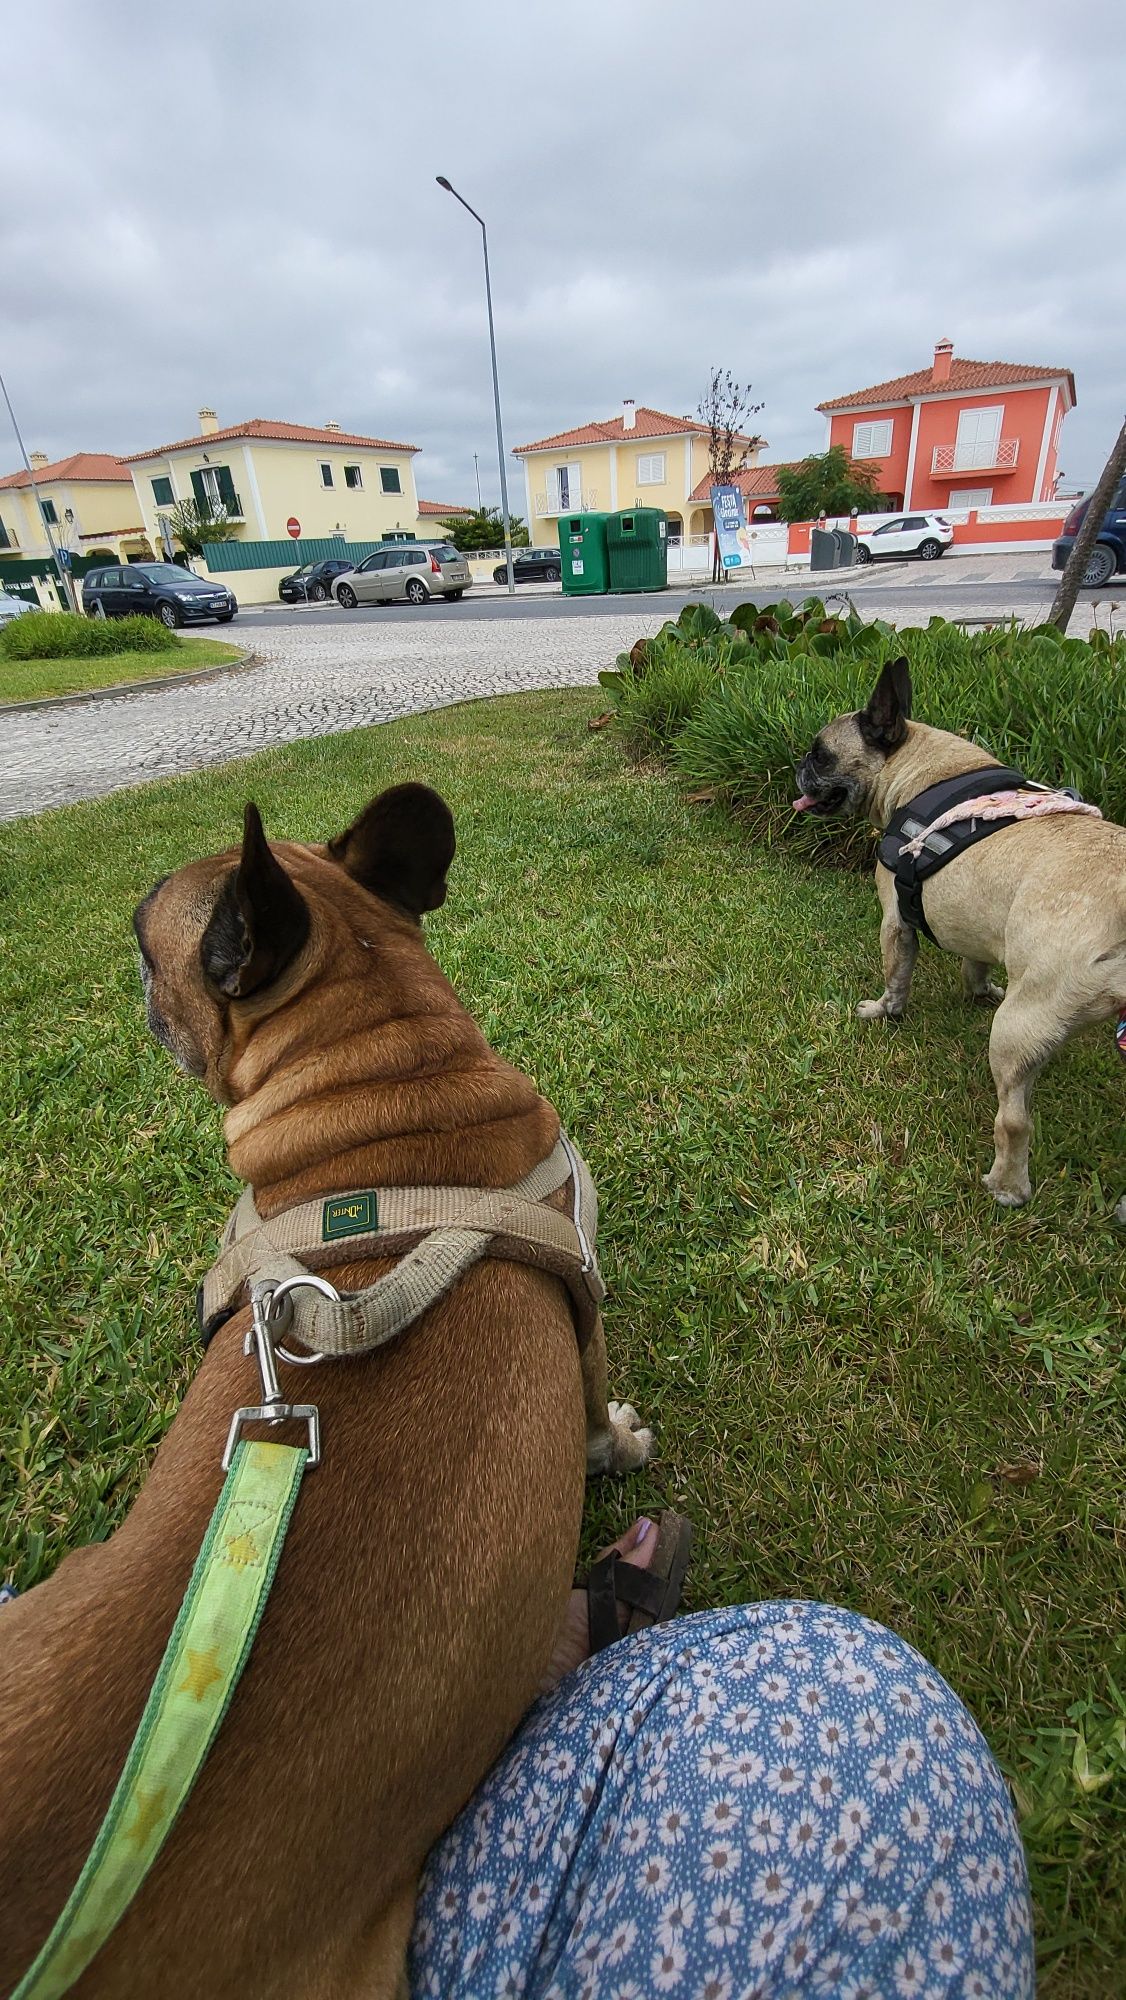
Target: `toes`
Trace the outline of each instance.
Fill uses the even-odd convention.
[[[982,1182],[1000,1206],[1015,1208],[1025,1205],[1031,1196],[1031,1186],[1026,1190],[1014,1189],[1003,1184],[995,1182],[992,1175],[985,1175]]]
[[[632,1431],[637,1431],[641,1426],[641,1419],[635,1408],[630,1403],[622,1403],[610,1402],[608,1408],[611,1424],[616,1427],[625,1426]]]
[[[876,1020],[886,1016],[886,1003],[882,1000],[868,1000],[858,1003],[856,1007],[856,1016],[860,1019],[866,1021]]]
[[[1120,1200],[1114,1211],[1114,1216],[1117,1221],[1122,1224],[1126,1224],[1126,1194]]]

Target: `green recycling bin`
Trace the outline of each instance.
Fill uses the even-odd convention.
[[[610,592],[661,590],[667,586],[667,515],[659,508],[639,507],[617,512],[609,517],[606,533],[609,554]]]
[[[558,526],[563,594],[603,594],[610,588],[607,542],[607,522],[610,517],[603,513],[590,512],[577,515],[560,516]]]

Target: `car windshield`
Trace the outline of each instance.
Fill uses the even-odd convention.
[[[186,582],[190,584],[200,584],[201,580],[188,571],[176,564],[168,564],[152,563],[132,566],[139,569],[145,577],[161,583],[172,583],[182,585]]]
[[[295,578],[303,577],[311,574],[319,566],[313,562],[302,566],[293,573]]]
[[[459,560],[460,552],[451,544],[445,543],[431,545],[422,552],[427,555],[433,555],[441,563]]]

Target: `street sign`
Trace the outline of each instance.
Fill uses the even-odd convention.
[[[751,566],[751,543],[746,523],[743,496],[739,488],[728,485],[711,487],[710,494],[722,565],[725,571]]]
[[[299,520],[295,517],[291,516],[287,522],[287,533],[294,539],[299,538],[301,534],[301,525]]]

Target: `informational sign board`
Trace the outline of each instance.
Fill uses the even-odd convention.
[[[722,567],[726,571],[752,566],[752,544],[746,521],[743,496],[739,488],[732,485],[711,487],[710,496]]]

